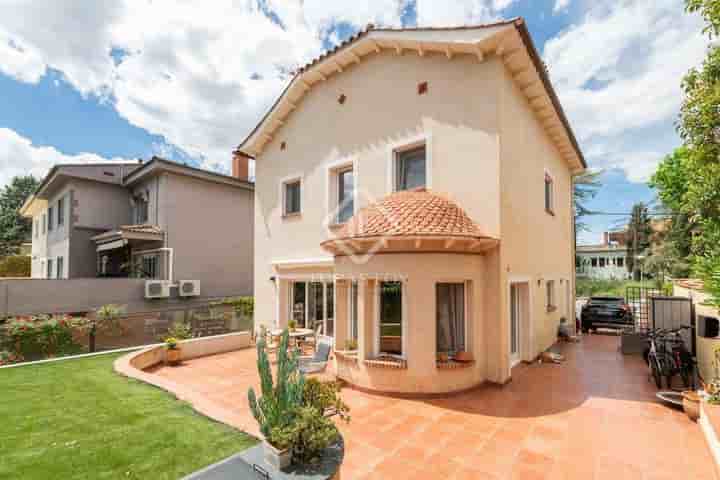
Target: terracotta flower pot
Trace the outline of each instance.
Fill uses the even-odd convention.
[[[463,351],[460,351],[455,354],[455,355],[454,359],[459,362],[471,362],[475,360],[470,352]]]
[[[683,399],[683,408],[688,417],[695,422],[699,418],[700,414],[700,399],[699,395],[695,392],[691,391],[686,391],[682,393]]]
[[[181,359],[181,350],[179,347],[172,349],[166,349],[166,363],[170,365],[176,365],[180,363]]]
[[[449,359],[447,354],[445,353],[438,353],[437,356],[437,361],[440,362],[448,362]]]

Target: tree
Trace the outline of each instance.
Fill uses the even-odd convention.
[[[19,246],[31,236],[31,222],[20,216],[19,210],[28,196],[35,192],[40,183],[32,175],[14,177],[8,185],[6,185],[0,194],[0,257],[18,253]]]
[[[717,0],[686,0],[686,10],[691,13],[700,12],[707,24],[703,31],[709,34],[711,38],[720,35],[720,2]]]
[[[650,239],[652,234],[652,230],[648,213],[648,208],[642,201],[633,206],[627,233],[627,254],[626,263],[628,270],[636,281],[640,279],[640,264],[637,260],[638,255],[649,255]]]
[[[575,219],[575,229],[576,233],[588,229],[587,225],[580,219],[592,213],[588,208],[586,202],[594,198],[601,185],[599,177],[603,172],[599,170],[597,171],[588,171],[573,178],[573,196]]]

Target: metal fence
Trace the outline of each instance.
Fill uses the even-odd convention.
[[[196,302],[184,305],[171,305],[148,311],[134,311],[129,313],[120,306],[120,314],[101,328],[92,329],[93,312],[82,315],[45,315],[29,317],[11,317],[0,322],[0,364],[43,359],[53,357],[132,347],[137,347],[161,342],[179,331],[188,333],[191,338],[204,337],[242,331],[254,331],[254,322],[246,304],[231,301],[213,300],[202,303]]]
[[[652,327],[651,316],[651,298],[658,297],[668,296],[672,293],[666,289],[662,289],[647,287],[640,287],[632,286],[626,288],[626,300],[632,312],[636,331],[641,332],[645,332]]]

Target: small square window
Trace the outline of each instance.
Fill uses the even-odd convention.
[[[545,209],[547,213],[554,215],[554,183],[553,179],[550,175],[546,173],[545,176],[544,187],[544,191]]]
[[[548,280],[546,283],[546,301],[547,311],[553,311],[556,309],[555,296],[555,280]]]
[[[283,188],[284,194],[284,215],[290,215],[299,214],[301,211],[301,182],[299,179],[285,183]]]
[[[426,147],[423,145],[419,147],[396,152],[395,165],[395,191],[408,190],[426,186]]]

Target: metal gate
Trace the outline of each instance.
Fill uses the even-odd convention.
[[[683,326],[690,326],[695,327],[694,316],[694,306],[691,299],[684,297],[658,296],[650,298],[650,319],[653,328],[670,329],[674,329]],[[694,330],[684,330],[681,334],[686,345],[691,347],[692,354],[695,355],[696,351],[696,344]]]
[[[664,289],[645,287],[636,287],[632,286],[626,288],[626,300],[632,312],[636,331],[646,333],[648,329],[653,328],[651,322],[651,310],[650,302],[652,298],[669,296],[671,292]]]

